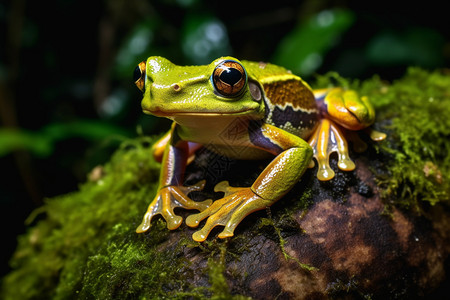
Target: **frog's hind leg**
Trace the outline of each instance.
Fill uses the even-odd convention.
[[[355,152],[362,152],[366,150],[367,146],[358,136],[358,132],[362,130],[366,130],[374,141],[381,141],[387,136],[368,127],[375,121],[375,112],[373,107],[366,96],[360,97],[356,91],[336,87],[327,89],[313,90],[317,106],[321,113],[321,119],[315,131],[311,137],[309,143],[313,148],[315,157],[318,163],[318,179],[324,181],[334,178],[334,172],[329,165],[329,156],[333,151],[338,153],[338,168],[345,171],[350,171],[355,169],[355,164],[349,157],[347,140],[352,142]]]
[[[329,157],[331,153],[336,152],[338,153],[338,168],[345,171],[351,171],[355,169],[355,163],[350,158],[348,152],[348,144],[342,131],[338,126],[328,119],[321,119],[317,127],[311,137],[309,141],[310,146],[313,148],[313,156],[316,160],[318,164],[318,169],[317,176],[319,180],[324,181],[331,180],[335,175],[329,164]]]

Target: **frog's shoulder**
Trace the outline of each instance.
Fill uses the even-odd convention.
[[[271,63],[246,61],[242,61],[242,62],[248,73],[250,78],[259,82],[263,88],[267,98],[271,105],[275,105],[284,108],[289,105],[292,109],[311,110],[315,110],[316,106],[315,99],[312,90],[309,85],[298,76],[285,68]]]

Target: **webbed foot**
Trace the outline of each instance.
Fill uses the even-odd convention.
[[[213,202],[210,200],[206,200],[202,202],[197,202],[192,200],[187,196],[190,192],[203,190],[205,184],[205,180],[203,180],[192,186],[167,186],[160,189],[154,199],[149,206],[146,213],[143,218],[142,222],[135,231],[138,233],[146,232],[150,227],[152,218],[160,213],[165,220],[166,220],[168,229],[173,230],[178,228],[182,222],[182,217],[178,216],[174,214],[174,208],[179,207],[187,209],[195,209],[201,211],[205,210]]]
[[[313,148],[313,156],[316,160],[318,164],[318,169],[317,176],[319,180],[324,181],[330,180],[335,176],[335,172],[331,168],[329,164],[329,157],[332,152],[337,152],[338,156],[338,168],[344,171],[351,171],[355,169],[355,164],[349,156],[348,144],[347,140],[350,140],[353,144],[353,150],[359,153],[365,151],[367,148],[367,144],[359,138],[357,131],[346,130],[328,119],[325,118],[321,120],[319,125],[314,132],[309,141],[310,146]],[[365,130],[373,141],[382,141],[387,135],[370,128],[366,128]],[[313,162],[312,167],[315,166]]]
[[[224,181],[217,184],[214,190],[217,192],[225,192],[225,197],[215,201],[211,206],[197,214],[194,214],[187,217],[186,224],[191,227],[197,227],[203,219],[208,218],[203,228],[193,234],[193,240],[200,242],[206,240],[211,230],[217,226],[225,226],[224,230],[219,234],[219,238],[226,238],[234,235],[234,231],[237,226],[246,216],[255,211],[263,209],[270,205],[273,202],[265,200],[253,192],[251,188],[233,187],[229,186],[228,181]]]
[[[309,141],[310,146],[313,148],[313,156],[316,160],[318,164],[318,169],[317,176],[319,180],[324,181],[332,179],[335,174],[329,164],[329,157],[332,152],[338,152],[338,167],[342,170],[349,171],[354,170],[355,166],[354,162],[349,158],[347,142],[343,134],[337,125],[327,119],[322,119],[319,125],[311,137]]]

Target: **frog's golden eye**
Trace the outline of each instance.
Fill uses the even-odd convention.
[[[234,97],[240,94],[246,86],[247,76],[246,72],[243,66],[239,63],[235,61],[231,60],[225,60],[216,66],[213,73],[211,77],[214,87],[217,92],[223,96],[228,97]]]
[[[133,79],[137,87],[143,92],[145,91],[145,83],[146,67],[146,63],[147,62],[143,61],[135,68],[133,75]]]

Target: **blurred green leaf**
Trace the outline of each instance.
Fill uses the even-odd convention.
[[[70,138],[75,137],[80,137],[84,138],[88,140],[97,140],[107,138],[113,136],[129,136],[130,132],[123,130],[122,128],[105,122],[92,120],[78,120],[74,122],[64,123],[54,123],[49,125],[45,127],[41,130],[42,134],[43,134],[53,140],[58,140]]]
[[[276,50],[272,61],[289,69],[295,73],[305,75],[309,75],[319,68],[326,53],[336,42],[340,35],[348,29],[353,24],[355,17],[351,11],[345,10],[327,10],[321,12],[304,22],[299,23],[296,28],[283,39]]]
[[[223,23],[211,15],[199,15],[195,14],[187,16],[183,28],[182,45],[185,56],[194,64],[203,64],[208,63],[220,56],[230,55],[231,51],[231,47],[229,43],[228,34],[226,29]]]
[[[46,136],[39,135],[34,133],[23,130],[16,129],[2,128],[0,131],[0,157],[7,155],[15,151],[20,150],[26,150],[31,152],[39,156],[47,156],[51,153],[52,149],[51,143]]]
[[[80,120],[75,122],[65,123],[54,123],[50,124],[38,131],[33,132],[20,129],[14,129],[4,128],[0,129],[0,157],[15,151],[22,150],[29,151],[34,154],[41,157],[47,157],[53,153],[55,143],[59,141],[76,137],[83,138],[92,141],[99,141],[114,137],[119,138],[125,136],[131,136],[130,132],[126,131],[119,127],[103,122],[87,120]]]
[[[424,67],[437,67],[444,64],[443,57],[440,53],[444,47],[445,41],[444,37],[432,29],[415,27],[417,28],[410,28],[405,32],[393,32],[391,31],[378,33],[370,42],[367,49],[367,57],[374,63],[384,65],[405,65],[412,64]]]

